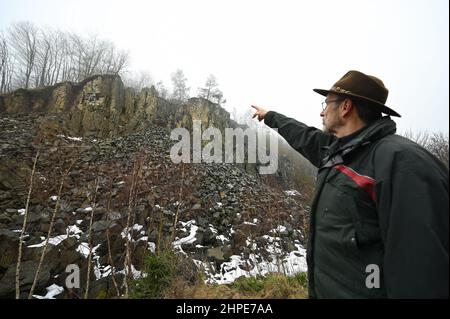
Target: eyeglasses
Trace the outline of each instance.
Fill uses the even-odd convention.
[[[341,99],[337,99],[329,101],[326,100],[322,102],[321,101],[322,111],[325,111],[326,107],[327,109],[328,104],[335,102],[343,101],[345,99],[339,98]]]

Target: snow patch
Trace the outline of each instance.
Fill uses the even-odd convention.
[[[268,242],[262,246],[257,246],[256,241],[249,237],[246,240],[246,246],[250,248],[253,253],[249,254],[247,259],[244,254],[231,256],[229,262],[225,262],[220,265],[220,269],[216,269],[212,263],[195,260],[194,261],[198,268],[202,269],[205,273],[207,278],[204,283],[227,284],[234,282],[238,278],[243,276],[247,277],[264,276],[270,273],[283,273],[288,276],[293,276],[298,273],[307,271],[306,254],[306,249],[297,241],[293,242],[296,249],[288,253],[284,252],[281,248],[281,238],[265,235],[263,236]],[[263,258],[261,254],[257,252],[263,249],[266,250],[269,256],[267,259]]]
[[[52,285],[46,288],[47,292],[48,293],[44,296],[37,295],[33,295],[34,298],[39,299],[56,299],[53,297],[63,292],[64,290],[64,288],[55,284],[52,284]]]
[[[230,241],[230,240],[223,235],[219,235],[215,237],[217,238],[216,239],[221,241],[222,243]]]
[[[280,225],[276,228],[269,231],[272,233],[277,233],[286,232],[287,230],[288,229],[284,226]]]
[[[196,237],[195,236],[198,228],[199,227],[195,225],[196,221],[194,220],[190,220],[192,221],[184,222],[180,221],[183,227],[189,227],[190,229],[190,233],[188,236],[175,241],[172,243],[173,247],[182,251],[181,245],[194,243],[196,241]]]
[[[141,231],[141,230],[144,226],[138,224],[134,224],[133,226],[128,228],[126,227],[122,230],[121,234],[122,238],[128,238],[128,240],[133,241],[133,239],[131,235],[132,231],[132,230]],[[142,231],[141,234],[143,234]],[[145,232],[144,233],[145,235]]]
[[[146,275],[142,273],[143,272],[137,270],[134,266],[135,265],[131,264],[131,272],[133,276],[134,279],[138,279]],[[128,275],[128,268],[126,268],[122,270],[117,272],[117,273],[122,274]]]
[[[286,195],[291,196],[300,196],[301,194],[296,190],[287,190],[285,191],[284,191]]]
[[[217,234],[218,232],[213,226],[212,224],[209,224],[209,227],[211,231],[213,234]]]
[[[155,253],[156,247],[155,243],[152,242],[148,242],[148,249],[153,253]]]
[[[82,138],[80,137],[73,137],[67,136],[60,134],[56,136],[58,137],[65,138],[72,141],[82,141]]]
[[[56,246],[69,237],[66,235],[58,235],[60,236],[53,237],[48,239],[49,244]],[[29,248],[36,248],[45,246],[47,240],[44,240],[44,241],[38,244],[27,246]]]

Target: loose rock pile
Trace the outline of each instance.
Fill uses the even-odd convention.
[[[301,194],[293,195],[278,188],[270,187],[233,164],[174,164],[170,159],[170,149],[173,144],[166,129],[151,124],[144,132],[111,138],[80,138],[68,135],[63,126],[63,115],[30,113],[26,115],[0,115],[0,298],[12,298],[15,294],[15,275],[19,244],[34,158],[39,150],[30,199],[21,260],[20,283],[21,297],[26,298],[31,287],[49,229],[50,239],[34,294],[45,295],[49,286],[63,287],[57,298],[81,298],[86,284],[89,255],[91,251],[90,298],[117,296],[113,275],[120,291],[123,292],[124,265],[127,244],[130,248],[132,268],[135,276],[140,276],[144,254],[169,247],[185,255],[204,271],[209,282],[227,283],[239,275],[252,275],[274,270],[273,265],[283,268],[287,258],[298,258],[296,264],[280,270],[290,273],[305,269],[303,250],[306,215]],[[81,277],[81,289],[65,289],[66,267],[71,264],[79,265]]]

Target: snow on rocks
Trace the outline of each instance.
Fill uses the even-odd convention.
[[[238,278],[242,276],[248,277],[263,276],[273,272],[284,273],[285,275],[292,276],[298,273],[307,271],[306,256],[306,250],[297,239],[294,244],[295,249],[289,252],[285,252],[282,248],[281,244],[282,238],[265,235],[261,237],[266,240],[264,245],[257,241],[249,237],[246,239],[245,243],[251,253],[230,256],[228,261],[221,263],[218,270],[213,263],[194,260],[195,264],[205,272],[206,278],[205,283],[224,284],[228,284],[233,282]],[[279,226],[271,231],[285,231],[284,226]]]
[[[177,240],[172,243],[173,247],[177,250],[182,251],[182,245],[185,244],[191,244],[195,242],[196,240],[196,235],[198,228],[198,227],[195,220],[191,220],[187,222],[181,222],[183,221],[178,222],[183,226],[181,227],[188,227],[190,232],[188,236]]]
[[[48,239],[49,244],[56,246],[60,244],[63,241],[68,238],[68,235],[59,235]],[[44,241],[38,244],[36,244],[28,246],[28,248],[36,248],[45,246],[47,240],[44,240]]]
[[[132,263],[131,265],[131,272],[134,279],[138,279],[147,276],[143,272],[136,269]],[[130,271],[126,268],[117,272],[117,274],[128,274],[129,272]]]
[[[73,137],[67,136],[60,134],[59,134],[56,136],[70,141],[81,142],[82,140],[82,138],[80,137]]]
[[[286,195],[291,196],[299,196],[302,194],[300,193],[296,190],[287,190],[285,191],[284,191]]]
[[[34,298],[39,299],[56,299],[54,298],[57,294],[58,295],[64,291],[64,288],[55,284],[52,284],[52,285],[46,288],[47,292],[48,293],[44,296],[38,295],[33,295]]]

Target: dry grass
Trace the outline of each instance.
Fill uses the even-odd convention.
[[[261,278],[241,278],[237,280],[232,284],[226,285],[218,285],[206,284],[202,281],[198,281],[195,285],[188,284],[180,278],[176,278],[165,294],[165,298],[207,299],[303,299],[308,298],[308,294],[304,274],[300,274],[294,277],[288,277],[282,274],[274,273]]]

